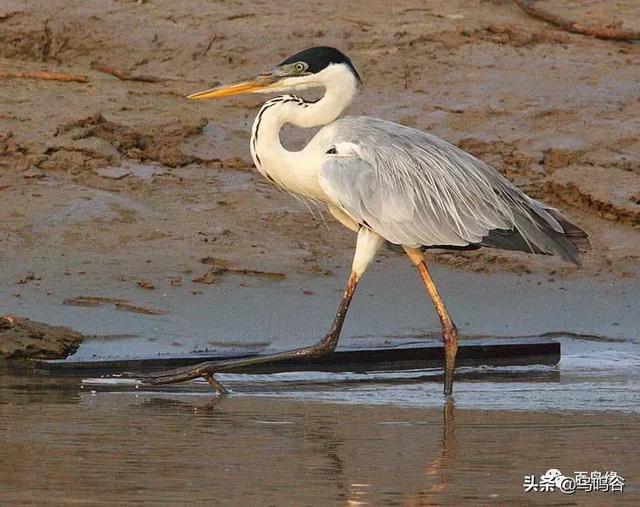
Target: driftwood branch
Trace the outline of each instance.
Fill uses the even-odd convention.
[[[112,67],[100,64],[95,63],[90,66],[96,71],[112,75],[117,78],[124,81],[134,81],[152,83],[157,83],[163,81],[163,79],[152,76],[142,75],[133,75],[126,71]]]
[[[83,83],[87,82],[87,77],[83,75],[75,75],[55,72],[39,71],[0,71],[0,78],[15,78],[26,79],[51,80],[65,82],[78,82]]]
[[[536,5],[537,0],[513,0],[514,3],[525,12],[532,16],[550,23],[563,30],[570,32],[607,40],[618,40],[623,41],[640,40],[640,31],[634,30],[627,30],[616,27],[604,27],[583,25],[543,9]]]

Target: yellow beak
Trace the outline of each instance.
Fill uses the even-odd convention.
[[[265,74],[251,80],[243,81],[221,86],[191,94],[186,98],[194,100],[206,100],[242,94],[263,91],[269,88],[281,78],[270,74]]]

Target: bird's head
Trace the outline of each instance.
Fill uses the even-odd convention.
[[[192,94],[186,98],[196,100],[202,100],[218,98],[247,93],[267,93],[292,91],[320,87],[325,87],[333,81],[350,81],[356,86],[361,85],[361,79],[349,58],[337,49],[330,47],[314,47],[302,51],[288,58],[273,69],[262,73],[253,78],[224,85]]]

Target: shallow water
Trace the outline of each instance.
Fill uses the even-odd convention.
[[[302,505],[637,505],[640,500],[640,380],[636,363],[624,345],[564,340],[565,356],[558,367],[460,368],[454,403],[444,404],[438,372],[429,370],[399,373],[236,375],[220,376],[234,392],[220,399],[204,385],[171,386],[156,390],[115,385],[81,386],[81,379],[32,376],[28,370],[0,372],[0,464],[0,504],[115,504]],[[553,467],[570,476],[576,471],[615,470],[627,480],[624,493],[598,493],[524,492],[524,475],[541,474]],[[609,360],[595,361],[596,356],[604,354]]]

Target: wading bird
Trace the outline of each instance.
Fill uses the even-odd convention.
[[[460,149],[433,135],[388,121],[364,116],[338,118],[354,97],[361,83],[360,77],[350,59],[337,49],[329,47],[314,47],[295,54],[273,69],[254,78],[192,94],[187,98],[199,100],[218,98],[247,93],[293,92],[313,88],[324,88],[322,99],[312,102],[291,94],[280,95],[265,102],[256,118],[251,133],[250,148],[256,169],[273,184],[291,193],[324,205],[337,220],[357,234],[356,248],[349,280],[329,334],[315,345],[273,355],[203,364],[177,376],[155,377],[158,383],[202,376],[220,389],[212,374],[226,369],[294,358],[315,357],[332,352],[336,346],[346,313],[359,280],[378,250],[386,243],[403,249],[418,270],[441,321],[445,353],[444,394],[451,395],[458,337],[456,327],[441,298],[424,261],[423,250],[427,248],[468,249],[487,247],[558,256],[579,265],[579,251],[588,247],[587,234],[554,209],[525,195],[493,168]],[[286,123],[305,128],[323,126],[301,151],[287,151],[280,142],[280,130]]]

